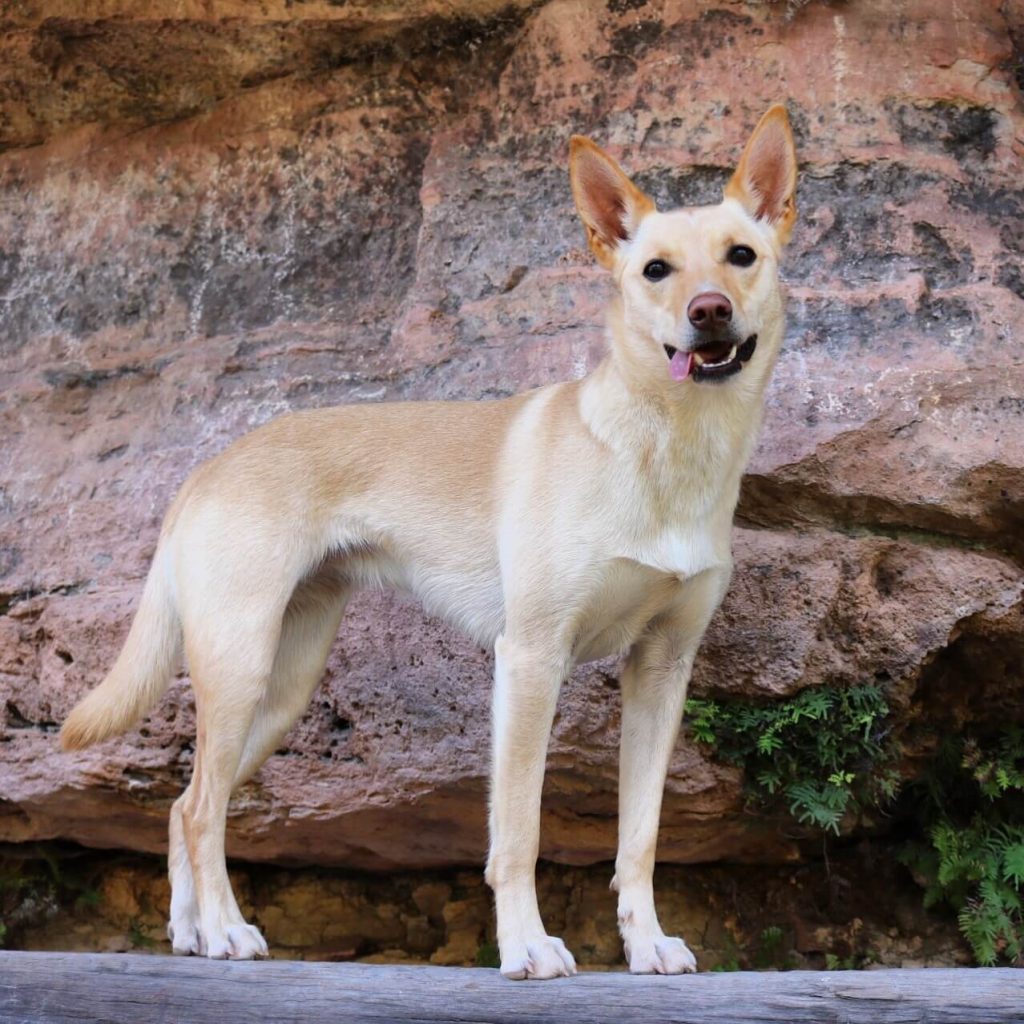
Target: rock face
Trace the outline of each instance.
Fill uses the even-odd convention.
[[[0,841],[55,837],[148,851],[164,849],[166,810],[189,776],[193,722],[190,692],[182,679],[137,732],[74,757],[57,752],[56,724],[111,665],[137,602],[164,508],[191,468],[248,429],[290,409],[387,399],[490,398],[582,374],[600,358],[607,281],[585,253],[565,173],[568,134],[586,132],[619,156],[661,205],[714,201],[754,121],[773,100],[786,99],[799,136],[801,217],[788,260],[790,330],[739,509],[734,585],[704,644],[693,682],[697,692],[771,698],[820,684],[884,681],[906,725],[928,716],[955,723],[987,704],[1007,708],[1024,659],[1024,275],[1023,13],[1001,0],[826,3],[685,2],[379,3],[183,2],[165,19],[137,0],[24,3],[4,15],[0,89]],[[394,595],[363,595],[350,610],[311,710],[232,806],[229,850],[248,859],[379,868],[478,865],[484,856],[490,657]],[[618,708],[613,664],[580,671],[565,689],[551,749],[542,834],[543,856],[581,865],[614,855]],[[744,814],[740,776],[681,740],[666,793],[660,856],[667,861],[786,860],[799,852],[776,823]]]

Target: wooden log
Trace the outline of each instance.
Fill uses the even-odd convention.
[[[86,1021],[115,1024],[250,1024],[256,1020],[287,1024],[416,1022],[420,1024],[502,1024],[513,1021],[543,1024],[741,1024],[745,1022],[843,1022],[847,1024],[921,1024],[1000,1024],[1024,1021],[1024,972],[1011,969],[934,969],[851,972],[727,973],[670,977],[632,976],[625,973],[590,973],[550,982],[509,982],[495,970],[268,961],[235,963],[141,955],[0,952],[0,1024],[81,1024]]]

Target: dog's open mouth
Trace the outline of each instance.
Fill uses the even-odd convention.
[[[753,354],[756,347],[757,335],[752,333],[742,344],[729,341],[707,341],[688,353],[669,345],[664,346],[669,362],[669,373],[675,381],[682,381],[690,377],[696,382],[721,380],[738,373]]]

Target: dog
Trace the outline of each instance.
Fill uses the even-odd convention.
[[[124,731],[160,698],[185,652],[195,693],[197,737],[193,777],[169,815],[170,939],[175,953],[244,960],[267,955],[265,939],[240,915],[225,866],[225,820],[231,792],[256,772],[304,710],[321,677],[349,595],[358,587],[400,587],[495,651],[487,881],[494,891],[501,972],[514,980],[574,975],[576,961],[561,940],[545,933],[534,888],[545,755],[560,686],[575,665],[628,651],[621,678],[620,830],[614,877],[620,930],[631,972],[677,974],[697,969],[684,940],[664,935],[655,912],[652,881],[662,793],[696,651],[731,575],[730,532],[741,479],[759,428],[766,388],[782,344],[784,296],[777,269],[795,220],[796,154],[786,110],[777,104],[761,117],[718,204],[661,212],[597,144],[575,135],[570,144],[570,183],[591,251],[618,287],[608,317],[609,353],[590,376],[499,401],[394,403],[288,413],[245,436],[192,473],[169,508],[129,637],[108,677],[72,710],[60,734],[65,749],[78,749]]]

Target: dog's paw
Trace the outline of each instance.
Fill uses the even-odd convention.
[[[198,926],[193,920],[183,918],[179,920],[172,919],[168,924],[167,934],[172,946],[172,951],[175,956],[201,955],[201,941]]]
[[[210,959],[250,960],[269,956],[267,944],[257,927],[241,922],[228,924],[222,928],[213,928],[203,932],[201,943],[201,953]]]
[[[574,958],[561,939],[556,937],[542,935],[534,939],[523,942],[503,944],[501,951],[501,974],[512,980],[544,980],[559,977],[568,977],[576,974],[576,964]]]
[[[636,940],[626,943],[625,949],[631,974],[680,974],[697,972],[696,958],[681,938],[661,936],[645,940]]]

